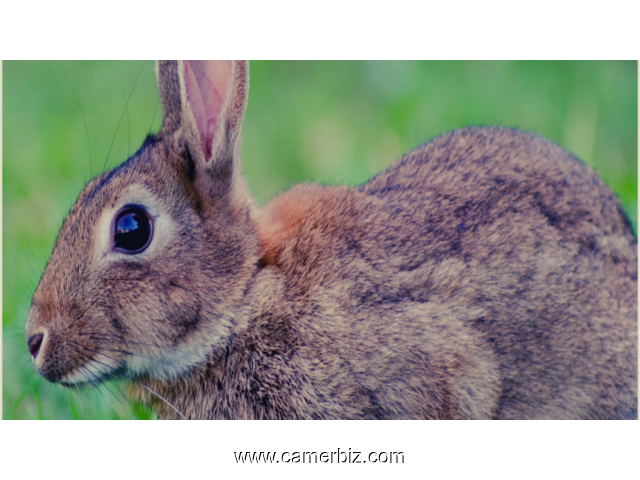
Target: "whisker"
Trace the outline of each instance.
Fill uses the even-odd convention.
[[[72,153],[76,161],[76,162],[80,168],[82,173],[83,183],[83,188],[86,187],[87,183],[87,179],[86,174],[83,163],[82,162],[79,157],[75,151],[67,141],[65,141],[66,144],[69,149]],[[71,177],[66,177],[69,178]]]
[[[60,174],[60,177],[69,180],[73,183],[76,188],[77,192],[81,192],[83,188],[84,187],[80,186],[74,178],[68,175],[62,174]],[[68,194],[67,197],[67,203],[72,204],[74,203],[74,198]],[[83,176],[84,178],[84,173]]]
[[[90,162],[90,176],[92,173],[92,157],[90,139],[87,126],[86,121],[79,98],[75,89],[67,73],[62,61],[59,62],[67,79],[72,89],[80,110],[85,130],[88,146]],[[83,175],[84,177],[84,170]]]
[[[140,381],[132,380],[136,383],[137,383],[154,395],[169,406],[185,420],[187,420],[187,418],[174,406],[167,400],[159,394],[142,382]]]
[[[97,335],[91,332],[85,332],[87,331],[78,333],[78,335],[83,336],[87,336],[95,340],[99,340],[104,341],[115,343],[121,343],[129,345],[142,346],[147,347],[158,348],[160,349],[164,347],[158,344],[139,342],[128,340],[118,337],[109,337],[101,336],[102,332]]]
[[[31,277],[27,276],[25,272],[20,271],[22,277],[21,281],[29,284],[29,289],[35,290],[35,285],[34,279],[40,277],[41,271],[35,268],[32,262],[27,253],[18,243],[14,237],[14,235],[10,233],[4,233],[4,234],[18,251],[19,251],[25,261],[31,270],[32,275]],[[30,254],[33,256],[36,261],[41,262],[41,259],[33,252],[33,248],[28,240],[25,241],[30,250]]]
[[[149,355],[145,355],[141,353],[132,352],[128,350],[122,349],[111,349],[100,346],[100,351],[92,350],[85,346],[69,340],[69,342],[75,344],[95,353],[109,352],[120,353],[150,360],[164,365],[171,366],[172,362],[168,360],[161,358],[153,357]],[[81,334],[79,335],[88,336],[90,339],[104,341],[110,343],[120,343],[125,341],[118,339],[113,340],[106,338],[102,338],[94,336]],[[115,361],[117,361],[116,359],[104,354]],[[147,346],[152,346],[154,345],[140,344]]]
[[[6,332],[10,337],[20,337],[20,336],[24,338],[24,332],[23,330],[11,328],[12,329],[7,329]]]
[[[130,410],[129,406],[122,402],[118,396],[114,394],[108,386],[107,383],[103,383],[104,388],[123,406],[127,411],[127,412],[131,417],[131,419],[134,419],[133,415]],[[126,399],[122,393],[120,390],[121,395]],[[111,382],[114,386],[116,385],[112,382]]]
[[[25,350],[18,353],[13,357],[13,362],[15,363],[19,361],[22,361],[26,367],[26,363],[30,363],[31,357],[31,356],[26,349]]]
[[[148,134],[151,134],[156,115],[160,101],[160,97],[158,95],[158,97],[151,122],[148,132]]]
[[[99,297],[97,298],[96,298],[77,316],[76,321],[82,319],[82,318],[91,307],[95,306],[98,301],[102,299]]]
[[[121,363],[115,358],[109,355],[97,350],[92,349],[86,346],[68,339],[69,343],[77,346],[83,348],[88,351],[99,355],[101,354],[119,364]],[[81,355],[83,355],[91,362],[98,363],[103,365],[111,370],[115,368],[99,360],[81,352],[77,352]]]
[[[85,368],[79,371],[81,376],[85,380],[87,385],[93,386],[99,392],[98,386],[102,385],[121,405],[127,409],[127,413],[134,419],[130,406],[125,405],[120,399],[108,386],[102,377],[88,369]],[[114,368],[101,361],[94,358],[83,352],[77,352],[81,357],[86,359],[90,362],[101,364],[111,369]],[[79,346],[90,352],[103,355],[115,361],[118,361],[101,351],[97,351],[73,341],[68,341],[72,344]],[[134,383],[140,384],[144,387],[149,388],[137,381],[124,370],[121,374],[126,378]],[[126,396],[115,383],[114,381],[109,382],[116,388],[122,397],[127,400]],[[162,397],[153,392],[159,398],[164,401],[186,419],[177,409]],[[77,385],[69,385],[73,387]]]
[[[106,170],[106,165],[107,167],[109,157],[114,143],[123,117],[136,85],[141,74],[144,66],[147,60],[145,60],[142,65],[138,74],[135,81],[129,96],[125,104],[125,108],[123,111],[117,126],[106,158],[103,167],[102,172],[104,173]]]
[[[131,132],[131,123],[128,108],[125,101],[125,109],[127,114],[128,132],[128,141],[127,154],[127,158],[130,157],[130,152]],[[122,84],[121,85],[123,100],[125,100],[125,97],[124,88]]]
[[[97,354],[101,354],[110,359],[120,364],[121,362],[112,356],[102,352],[107,352],[122,353],[126,355],[137,355],[136,353],[129,352],[122,350],[106,349],[101,347],[99,350],[92,349],[86,346],[71,340],[67,340],[71,344],[76,345],[90,352]],[[113,368],[96,359],[91,359],[91,360],[102,364],[110,368]],[[145,358],[144,356],[138,355],[142,357]]]

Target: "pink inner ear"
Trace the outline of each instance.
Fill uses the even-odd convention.
[[[185,81],[188,100],[194,114],[200,134],[202,147],[207,162],[211,159],[213,138],[221,119],[222,110],[225,101],[229,95],[232,82],[233,66],[231,61],[185,61]]]

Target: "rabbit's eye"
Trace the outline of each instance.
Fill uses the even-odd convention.
[[[115,249],[121,252],[130,254],[139,253],[148,247],[152,234],[152,227],[150,219],[145,210],[139,207],[130,206],[132,207],[125,207],[118,215],[115,221],[114,244]]]

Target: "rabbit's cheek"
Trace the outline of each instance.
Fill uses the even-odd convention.
[[[165,328],[161,335],[156,332],[156,337],[164,337],[156,347],[148,349],[144,354],[126,356],[125,363],[128,371],[137,375],[143,375],[162,380],[176,378],[188,371],[195,366],[204,362],[207,356],[213,349],[212,340],[200,325],[194,321],[189,335],[182,331],[178,337],[176,329],[172,332]],[[174,334],[173,338],[166,338],[169,333]],[[213,342],[218,341],[222,334]]]
[[[147,375],[163,377],[178,375],[191,366],[202,361],[203,357],[200,352],[182,343],[189,339],[199,337],[200,307],[197,296],[191,292],[192,286],[180,287],[184,280],[133,262],[126,270],[116,265],[111,266],[112,278],[110,284],[103,284],[102,291],[109,292],[109,308],[105,315],[109,318],[110,338],[121,338],[122,349],[117,344],[109,348],[120,350],[123,355],[122,361],[129,373],[136,375]],[[103,277],[109,276],[103,272]]]
[[[128,371],[136,375],[145,375],[159,380],[174,379],[187,372],[195,366],[206,361],[208,355],[224,342],[232,332],[232,323],[229,317],[218,312],[217,322],[204,322],[201,317],[201,306],[197,301],[197,297],[184,288],[173,285],[164,288],[166,295],[159,304],[172,305],[170,308],[153,312],[148,311],[141,328],[141,337],[135,340],[138,343],[145,343],[150,346],[142,354],[126,356],[125,363]]]

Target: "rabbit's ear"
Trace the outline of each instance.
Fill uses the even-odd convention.
[[[157,69],[159,86],[163,109],[163,130],[169,132],[176,131],[181,128],[191,155],[196,164],[196,168],[206,173],[217,181],[226,183],[224,190],[232,186],[232,182],[240,173],[239,137],[247,101],[248,85],[248,66],[246,61],[159,61]],[[220,184],[214,189],[219,191]]]

